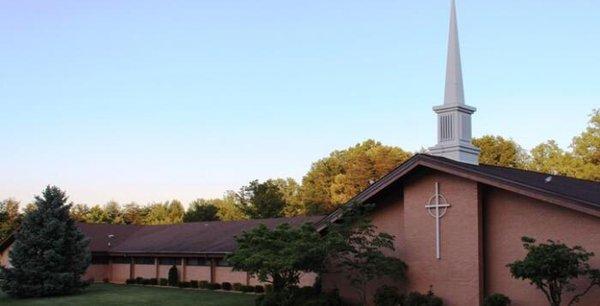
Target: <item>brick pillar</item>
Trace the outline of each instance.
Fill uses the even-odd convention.
[[[109,282],[112,282],[113,268],[112,257],[109,257],[108,266],[107,277]]]
[[[216,274],[215,276],[216,270],[216,263],[215,259],[211,259],[210,274],[210,282],[213,283],[214,283],[216,279]]]
[[[181,271],[180,280],[181,282],[185,282],[186,278],[186,258],[181,258]]]
[[[155,259],[155,277],[158,281],[159,277],[159,262],[158,257],[153,258]]]
[[[250,285],[250,277],[251,279],[249,272],[246,272],[246,284],[247,286]]]
[[[135,262],[133,257],[131,257],[130,260],[130,269],[129,278],[131,279],[135,278]]]

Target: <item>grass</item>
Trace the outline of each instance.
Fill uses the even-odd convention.
[[[14,299],[9,297],[0,291],[0,305],[6,306],[33,305],[65,305],[102,306],[117,305],[121,306],[134,305],[194,305],[209,306],[213,305],[226,306],[252,306],[257,295],[250,295],[238,293],[217,292],[201,290],[189,290],[174,288],[145,287],[133,285],[93,284],[79,294],[70,296],[26,299]]]

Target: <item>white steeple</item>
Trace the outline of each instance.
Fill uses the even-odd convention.
[[[477,164],[480,150],[471,144],[471,116],[477,109],[465,104],[463,85],[462,74],[455,1],[452,0],[451,7],[447,62],[444,104],[433,108],[438,116],[438,143],[433,147],[428,150],[430,154],[444,157],[466,163]]]

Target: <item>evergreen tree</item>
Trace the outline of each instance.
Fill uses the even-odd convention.
[[[76,292],[85,285],[81,278],[90,263],[91,256],[88,248],[89,240],[76,228],[74,220],[70,218],[69,211],[72,205],[66,204],[67,198],[65,193],[58,188],[47,186],[42,195],[35,198],[35,209],[25,215],[21,226],[15,236],[15,241],[9,256],[12,267],[0,269],[0,288],[6,293],[14,297],[52,296],[70,294]]]

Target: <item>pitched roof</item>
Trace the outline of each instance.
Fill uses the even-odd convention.
[[[90,250],[94,252],[106,252],[114,254],[223,254],[235,251],[236,245],[234,237],[261,224],[273,228],[280,224],[285,223],[295,226],[310,222],[315,223],[324,217],[322,216],[310,216],[308,217],[278,218],[237,221],[221,221],[186,223],[167,225],[126,225],[78,223],[78,227],[85,235],[91,239]]]
[[[347,203],[367,201],[392,184],[402,179],[414,170],[425,167],[459,176],[542,200],[600,217],[600,182],[577,179],[564,176],[551,175],[537,172],[505,167],[486,165],[476,165],[463,163],[442,157],[425,154],[417,154],[371,185]],[[339,209],[319,222],[318,226],[321,228],[341,215],[343,209]]]

